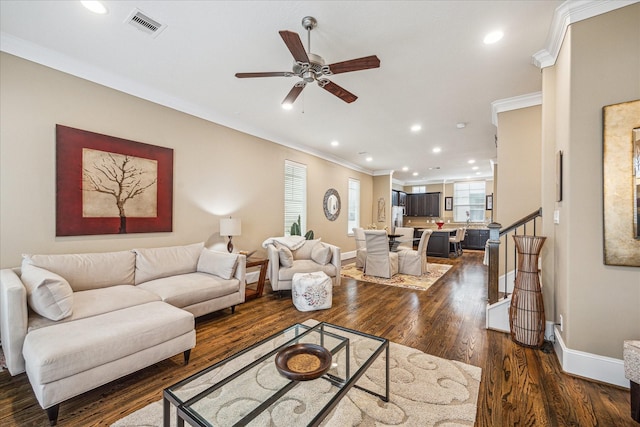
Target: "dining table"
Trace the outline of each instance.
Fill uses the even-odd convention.
[[[387,236],[389,240],[389,250],[393,252],[397,252],[398,248],[398,247],[401,242],[397,240],[396,239],[403,236],[402,234],[388,234]]]

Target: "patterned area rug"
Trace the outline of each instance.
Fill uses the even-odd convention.
[[[347,277],[366,282],[400,287],[418,290],[426,290],[444,275],[452,266],[450,265],[432,263],[428,264],[428,273],[418,276],[414,276],[402,274],[396,274],[390,279],[381,278],[373,276],[365,275],[361,271],[355,267],[355,263],[342,266],[341,276]]]
[[[386,403],[368,393],[352,388],[320,425],[333,427],[356,426],[372,427],[377,426],[448,426],[473,426],[476,418],[478,395],[482,369],[474,366],[429,355],[418,350],[395,343],[390,343],[390,401]],[[323,401],[320,395],[333,386],[327,381],[314,381],[314,387],[301,387],[304,391],[271,407],[252,422],[252,426],[290,426],[301,425],[295,420],[316,401]],[[229,405],[209,410],[216,415],[208,421],[215,425],[228,425],[224,422],[232,411],[242,410],[242,403],[270,390],[268,385],[279,379],[269,379],[265,372],[270,369],[261,369],[251,383],[234,388],[235,395],[229,397]],[[149,405],[114,423],[111,427],[162,426],[162,400]],[[380,393],[384,393],[384,352],[358,381],[358,385]],[[358,339],[352,342],[352,362],[358,364]],[[175,427],[175,409],[172,404],[171,425]],[[211,384],[201,384],[193,387],[205,387]],[[271,369],[274,375],[279,375],[275,369]]]

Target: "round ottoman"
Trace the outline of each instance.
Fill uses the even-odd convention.
[[[294,305],[299,311],[310,311],[322,309],[329,309],[332,305],[332,280],[324,272],[320,272],[304,273],[294,273],[292,280],[292,297]]]

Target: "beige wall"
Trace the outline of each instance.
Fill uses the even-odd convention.
[[[121,250],[136,247],[149,247],[205,241],[209,247],[225,247],[225,239],[219,236],[219,218],[229,214],[242,219],[242,235],[233,239],[236,249],[258,250],[266,237],[283,234],[283,166],[285,158],[306,164],[308,173],[308,229],[313,229],[316,236],[342,247],[343,251],[355,250],[353,238],[347,236],[348,177],[359,179],[361,184],[361,224],[370,223],[373,185],[372,177],[301,152],[224,127],[3,53],[0,57],[0,229],[0,267],[19,266],[22,253],[55,253]],[[174,149],[173,232],[165,233],[63,237],[55,237],[55,124],[59,124]],[[329,187],[338,190],[342,200],[342,213],[336,221],[330,222],[324,216],[322,206],[324,193]]]
[[[498,114],[498,143],[497,154],[500,164],[500,172],[503,179],[498,182],[496,191],[504,202],[500,204],[494,212],[494,221],[501,223],[503,226],[507,226],[535,211],[541,206],[541,185],[540,181],[541,159],[541,105],[504,112]]]
[[[377,229],[383,229],[386,227],[391,227],[391,208],[392,203],[391,199],[392,181],[392,175],[381,175],[373,177],[372,201],[371,222],[365,222],[360,224],[366,228],[369,224],[375,224]],[[378,211],[382,209],[382,213]],[[380,221],[379,219],[384,219]]]
[[[565,39],[555,68],[544,72],[545,87],[544,103],[553,104],[545,107],[544,137],[545,163],[551,162],[552,152],[564,150],[564,200],[560,203],[552,203],[548,194],[552,192],[550,180],[545,180],[545,210],[559,209],[561,223],[555,226],[554,281],[557,315],[563,315],[564,325],[563,339],[568,348],[621,359],[623,339],[640,339],[640,268],[608,266],[603,263],[603,207],[602,144],[602,110],[604,106],[640,98],[640,4],[635,4],[572,25]],[[546,171],[553,170],[547,163]]]

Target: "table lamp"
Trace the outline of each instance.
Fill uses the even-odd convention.
[[[241,235],[241,220],[238,218],[220,218],[220,236],[229,236],[229,241],[227,245],[227,249],[230,254],[233,251],[232,236],[237,236]]]

